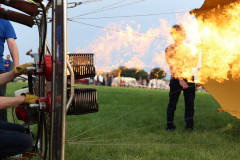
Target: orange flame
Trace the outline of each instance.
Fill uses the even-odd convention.
[[[214,9],[212,10],[209,18],[207,19],[200,18],[197,20],[192,16],[186,13],[183,17],[178,16],[178,23],[182,24],[186,30],[188,36],[185,43],[191,50],[193,55],[197,53],[201,55],[198,60],[199,62],[195,69],[198,73],[197,74],[197,82],[201,83],[205,83],[210,79],[214,79],[221,82],[230,78],[240,78],[240,35],[237,34],[240,33],[240,24],[239,20],[240,10],[240,3],[232,3],[230,6],[226,7],[222,10],[221,14]],[[192,63],[192,61],[186,61],[181,57],[179,58],[180,55],[175,56],[180,60],[174,65],[183,67]],[[187,78],[189,79],[192,74],[192,71],[188,71],[190,72],[178,76]],[[162,60],[163,55],[160,55]]]
[[[202,42],[203,43],[199,46],[202,50],[202,66],[199,72],[199,77],[202,83],[206,82],[209,79],[214,79],[221,82],[230,78],[239,78],[240,74],[240,35],[237,33],[240,33],[240,24],[239,20],[240,10],[240,3],[233,3],[229,6],[224,8],[222,13],[220,14],[215,10],[211,10],[211,17],[205,20],[201,18],[198,21],[198,26],[199,32]]]

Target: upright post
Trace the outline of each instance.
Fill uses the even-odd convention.
[[[52,32],[52,90],[52,94],[51,117],[51,130],[50,139],[49,160],[64,160],[65,154],[65,146],[66,124],[66,115],[67,93],[67,65],[66,61],[67,53],[67,0],[53,0],[52,19],[53,17]]]

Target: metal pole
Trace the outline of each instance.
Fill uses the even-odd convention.
[[[55,82],[55,74],[56,76],[55,69],[55,62],[56,62],[55,58],[56,54],[55,43],[55,23],[56,17],[55,19],[56,13],[56,2],[57,1],[53,0],[52,7],[52,76],[51,93],[51,97],[52,101],[51,104],[51,125],[50,132],[49,149],[49,159],[52,160],[53,160],[53,150],[54,140],[53,142],[54,130],[53,126],[54,124],[54,118],[53,120],[54,115],[54,111],[55,101],[54,102],[55,94],[55,83],[52,82]]]
[[[52,94],[51,117],[51,132],[50,153],[49,160],[64,160],[65,156],[65,147],[66,125],[66,115],[67,93],[67,36],[67,0],[53,0],[53,5],[52,16],[53,20],[52,39],[52,65],[53,69],[52,74]]]
[[[66,129],[66,117],[67,111],[66,107],[67,103],[67,49],[68,51],[67,42],[67,0],[63,0],[62,3],[63,1],[63,38],[64,36],[63,43],[64,43],[63,50],[63,85],[62,90],[63,88],[62,94],[63,92],[62,99],[62,135],[61,142],[62,140],[61,156],[61,160],[64,160],[65,154],[65,147]]]

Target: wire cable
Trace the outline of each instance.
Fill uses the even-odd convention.
[[[152,139],[153,140],[162,138],[161,139],[169,138],[169,135],[162,135],[164,136],[151,137],[147,137],[131,138],[127,138],[111,139],[95,140],[91,140],[75,141],[67,141],[68,143],[70,142],[74,142],[89,143],[103,142],[116,141],[122,141],[137,140],[141,140],[145,139],[148,140]],[[215,134],[220,133],[231,132],[235,132],[240,131],[240,129],[233,129],[235,130],[231,130],[215,131],[203,133],[205,135]],[[189,136],[189,133],[187,132],[183,133],[185,134],[181,134],[171,135],[171,139],[172,137]]]
[[[123,7],[135,4],[145,1],[147,0],[140,0],[135,2],[134,2],[122,5],[110,8],[109,8],[102,10],[97,11],[90,14],[92,14],[102,12],[114,9]],[[90,15],[88,14],[83,14],[86,15]]]
[[[192,146],[190,147],[197,146],[207,146],[214,145],[222,147],[220,146],[223,145],[236,144],[240,144],[239,142],[225,143],[203,143],[201,144],[202,143],[194,144],[196,143],[189,144],[191,143],[184,143],[186,144],[182,143],[177,144],[175,143],[153,143],[145,144],[147,143],[141,144],[142,143],[134,144],[129,143],[119,144],[98,144],[86,143],[70,142],[67,144],[76,144],[81,145],[98,146]]]
[[[95,136],[80,138],[82,140],[87,140],[93,138],[101,137],[103,136],[107,136],[119,133],[126,133],[132,131],[137,131],[143,129],[150,128],[158,126],[166,125],[168,123],[159,123],[161,124],[157,124],[145,126],[137,128],[132,129],[127,131],[120,131],[122,130],[118,131],[115,131],[110,133],[104,134],[99,135]],[[72,142],[71,140],[81,135],[76,135],[78,136],[73,137],[68,140],[68,142]],[[186,120],[184,119],[178,119],[180,120],[176,120],[173,122],[178,122]],[[192,118],[191,116],[190,118]]]
[[[185,12],[167,12],[165,13],[156,13],[150,14],[134,15],[119,16],[115,16],[101,17],[83,17],[73,18],[69,18],[69,20],[84,19],[90,20],[92,19],[96,20],[95,19],[99,20],[97,19],[110,19],[119,18],[123,18],[138,17],[145,17],[152,16],[165,15],[176,14],[183,13],[187,13]]]
[[[84,25],[91,26],[93,27],[107,30],[114,31],[122,33],[130,34],[128,32],[114,29],[113,28],[109,28],[96,25],[85,23],[73,20],[69,20],[69,21],[82,24]],[[170,39],[163,38],[157,37],[146,36],[146,35],[134,33],[134,35],[135,35],[139,36],[153,39],[157,39],[162,40],[169,41]]]
[[[71,1],[67,3],[69,4],[70,3],[80,3],[84,4],[96,2],[100,1],[104,1],[102,0],[87,0],[85,1],[79,2],[77,2],[73,1],[75,2]]]
[[[84,4],[96,2],[102,1],[104,0],[89,0],[82,2]]]
[[[85,134],[94,130],[100,127],[102,127],[102,126],[111,122],[127,115],[142,108],[143,107],[141,107],[133,109],[126,113],[120,115],[112,119],[100,124],[97,126],[92,128],[77,135],[73,137],[68,140],[69,141],[75,138]],[[184,89],[182,88],[180,89],[179,89],[175,91],[170,93],[170,95],[173,94],[178,93],[176,92],[180,92]],[[148,103],[144,105],[144,107],[150,104],[151,103]],[[189,86],[189,88],[191,87],[195,87],[195,85],[191,85],[193,86]],[[194,117],[189,117],[189,118],[190,119]],[[188,118],[184,118],[187,120]],[[151,104],[153,102],[152,100]],[[170,123],[172,122],[167,122]],[[157,101],[156,99],[155,101]]]
[[[99,11],[106,8],[119,4],[127,0],[121,0],[121,1],[114,3],[111,4],[100,8],[98,9],[93,10],[83,14],[73,17],[71,18],[79,17],[85,15],[87,15],[93,13],[97,11]]]
[[[102,0],[87,0],[89,1],[77,2],[69,2],[68,4],[68,8],[74,8],[78,6],[79,5],[90,3],[101,1],[104,1]]]
[[[82,16],[93,14],[101,12],[110,10],[123,7],[139,3],[147,0],[140,0],[133,2],[118,6],[113,7],[110,6],[113,6],[115,5],[123,2],[127,0],[122,0],[122,1],[115,3],[112,4],[98,9],[96,10],[91,11],[74,17],[71,17],[71,19]],[[108,8],[110,7],[111,7],[112,8]]]

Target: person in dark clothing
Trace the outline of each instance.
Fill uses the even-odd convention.
[[[0,159],[4,158],[8,156],[12,156],[26,152],[32,145],[32,140],[31,136],[26,133],[24,126],[17,124],[10,123],[1,121],[0,124]],[[13,97],[0,97],[0,109],[5,109],[10,108],[13,106],[25,103],[36,103],[36,100],[40,99],[37,96],[29,94],[24,94],[24,95]],[[6,73],[0,74],[0,85],[6,84],[17,76],[21,74],[27,74],[31,72],[26,70],[26,67],[33,66],[33,64],[32,63],[29,63],[16,67],[16,69]]]
[[[192,71],[192,67],[196,67],[198,60],[198,53],[194,58],[191,53],[189,47],[183,44],[186,37],[185,31],[182,25],[174,25],[171,30],[171,35],[175,42],[171,45],[166,48],[165,54],[166,60],[170,68],[171,74],[171,78],[169,86],[170,86],[169,101],[167,109],[167,131],[171,131],[175,130],[176,126],[174,124],[174,114],[178,100],[182,90],[183,90],[185,105],[185,116],[184,116],[186,124],[186,129],[193,130],[194,124],[193,120],[194,112],[195,87],[194,79]]]
[[[146,86],[149,86],[150,81],[151,79],[150,80],[150,76],[149,74],[146,80]]]
[[[5,122],[1,121],[3,122],[0,122],[0,159],[4,158],[8,156],[13,156],[18,154],[27,152],[30,147],[31,149],[32,145],[32,138],[27,132],[27,131],[23,125]]]

